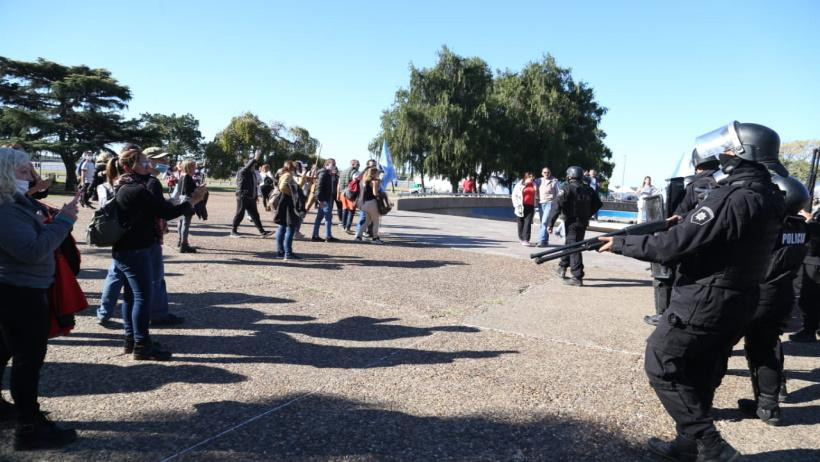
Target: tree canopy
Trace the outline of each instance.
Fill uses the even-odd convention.
[[[297,126],[289,127],[278,121],[267,124],[254,114],[248,112],[232,118],[228,126],[216,135],[213,141],[207,144],[204,151],[204,158],[209,170],[209,175],[218,178],[227,178],[258,150],[262,152],[262,162],[271,164],[274,169],[281,165],[286,159],[310,162],[315,161],[319,143],[317,139],[311,136],[307,129]]]
[[[145,140],[141,143],[146,146],[156,145],[168,152],[172,161],[187,157],[192,157],[198,160],[202,160],[204,151],[203,142],[203,137],[199,129],[199,122],[192,114],[185,114],[178,117],[175,113],[170,115],[143,113],[139,121]]]
[[[791,176],[795,177],[805,184],[808,180],[810,165],[814,148],[820,147],[820,140],[799,140],[780,145],[780,157],[782,162],[789,172]]]
[[[93,69],[86,66],[66,66],[42,59],[32,62],[15,61],[0,56],[0,137],[32,151],[48,151],[58,154],[65,165],[67,174],[66,189],[71,190],[76,182],[74,165],[85,150],[97,151],[109,143],[133,139],[137,130],[137,122],[125,120],[120,113],[131,98],[129,87],[119,84],[106,69]]]
[[[443,47],[439,53],[436,65],[425,70],[410,66],[410,86],[396,91],[394,103],[381,117],[381,131],[369,146],[371,152],[386,139],[397,163],[406,164],[412,172],[424,175],[439,175],[449,179],[454,187],[460,179],[468,175],[475,175],[482,183],[492,174],[499,174],[511,180],[518,178],[526,171],[533,171],[547,165],[555,172],[561,172],[571,165],[579,165],[586,169],[596,168],[606,179],[612,172],[611,152],[604,143],[605,134],[600,128],[601,119],[607,110],[595,100],[593,89],[583,82],[575,82],[569,69],[559,67],[552,56],[547,55],[541,61],[529,63],[520,72],[506,71],[493,73],[481,58],[464,58]]]

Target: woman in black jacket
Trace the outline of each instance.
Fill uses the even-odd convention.
[[[168,360],[171,354],[158,348],[150,341],[149,330],[153,284],[155,277],[151,256],[151,248],[160,241],[161,234],[158,219],[170,220],[185,214],[192,214],[194,205],[202,200],[206,191],[205,187],[196,188],[188,200],[176,205],[153,194],[145,187],[150,177],[149,172],[150,162],[140,149],[132,145],[127,147],[120,153],[119,158],[124,174],[119,177],[119,185],[116,195],[116,202],[123,216],[124,223],[130,225],[128,231],[114,244],[112,254],[115,266],[125,277],[126,283],[122,308],[122,316],[125,333],[125,353],[132,353],[135,360]]]

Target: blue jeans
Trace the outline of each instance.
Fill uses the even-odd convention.
[[[539,233],[539,243],[543,245],[548,244],[549,240],[549,235],[547,231],[548,227],[547,220],[551,210],[551,202],[546,203],[540,203],[540,221],[541,221]]]
[[[154,288],[152,292],[154,298],[151,303],[150,317],[153,319],[162,319],[168,316],[169,312],[168,296],[164,276],[164,265],[162,249],[162,245],[157,243],[150,248],[153,267],[152,275],[155,277],[153,282]]]
[[[362,227],[365,225],[367,216],[364,210],[360,210],[360,214],[359,219],[356,230],[356,236],[361,236],[362,234]]]
[[[342,227],[345,229],[350,229],[351,226],[353,226],[353,215],[355,215],[357,211],[352,210],[348,210],[346,208],[342,214]]]
[[[121,272],[117,270],[116,264],[112,261],[105,279],[101,295],[100,306],[97,310],[97,316],[98,320],[107,320],[111,318],[115,310],[120,293],[125,282],[125,278]]]
[[[330,200],[325,202],[324,203],[324,207],[319,207],[317,204],[317,214],[312,236],[317,238],[319,235],[319,229],[322,219],[325,218],[325,238],[328,239],[332,237],[332,212],[334,201]]]
[[[122,317],[125,335],[134,337],[137,342],[147,341],[149,337],[149,327],[154,288],[154,263],[152,259],[152,248],[132,250],[123,250],[113,252],[114,263],[118,271],[122,273],[126,281],[122,307]]]
[[[279,225],[275,234],[277,253],[281,255],[289,256],[293,255],[292,248],[292,244],[296,226],[285,226]]]

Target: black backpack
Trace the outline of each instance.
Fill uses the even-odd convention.
[[[86,242],[89,245],[97,247],[111,247],[125,234],[130,227],[123,224],[122,222],[120,209],[116,202],[116,196],[107,202],[94,213],[94,216],[87,228]]]

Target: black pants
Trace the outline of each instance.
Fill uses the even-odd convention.
[[[534,205],[523,205],[524,210],[523,213],[523,217],[518,217],[517,220],[518,232],[518,236],[520,241],[529,241],[531,236],[531,227],[534,215]]]
[[[343,223],[343,205],[341,201],[339,200],[334,199],[335,205],[335,209],[337,213],[338,217],[338,221],[339,223]]]
[[[801,272],[802,276],[799,301],[798,304],[803,316],[803,329],[810,331],[816,331],[820,325],[820,266],[804,263]]]
[[[236,214],[233,220],[233,231],[236,232],[239,225],[244,218],[246,210],[260,233],[265,232],[264,227],[262,225],[257,207],[256,200],[254,199],[241,196],[237,196]]]
[[[3,301],[3,307],[0,311],[0,381],[9,359],[13,359],[10,388],[20,422],[30,422],[39,411],[39,406],[37,400],[40,371],[46,355],[49,324],[49,310],[46,289],[36,289],[0,284],[0,297]]]
[[[668,308],[671,298],[672,290],[674,282],[674,278],[655,278],[653,281],[656,314],[661,314]]]
[[[755,313],[746,331],[744,347],[752,381],[754,395],[756,399],[762,394],[769,398],[763,400],[772,407],[776,405],[778,396],[783,379],[783,372],[784,360],[780,343],[780,336],[783,332],[782,328],[791,312],[794,300],[791,282],[764,302],[759,303]]]
[[[704,438],[711,439],[720,436],[710,415],[715,392],[725,374],[732,348],[742,333],[751,316],[748,306],[757,306],[759,292],[756,287],[739,290],[690,284],[675,287],[670,305],[658,326],[648,339],[645,357],[645,369],[651,385],[668,414],[674,419],[678,433],[692,439]]]
[[[583,279],[584,275],[584,267],[583,263],[582,252],[578,252],[571,255],[562,257],[559,262],[559,267],[564,268],[570,267],[573,278]],[[565,226],[566,237],[565,240],[565,245],[569,245],[584,240],[586,225],[576,222]]]
[[[267,208],[268,202],[268,201],[273,190],[273,186],[269,185],[264,185],[260,187],[260,190],[262,194],[263,202],[263,207]]]
[[[93,188],[91,183],[83,183],[81,190],[81,202],[84,204],[89,204],[91,199],[94,192]]]

